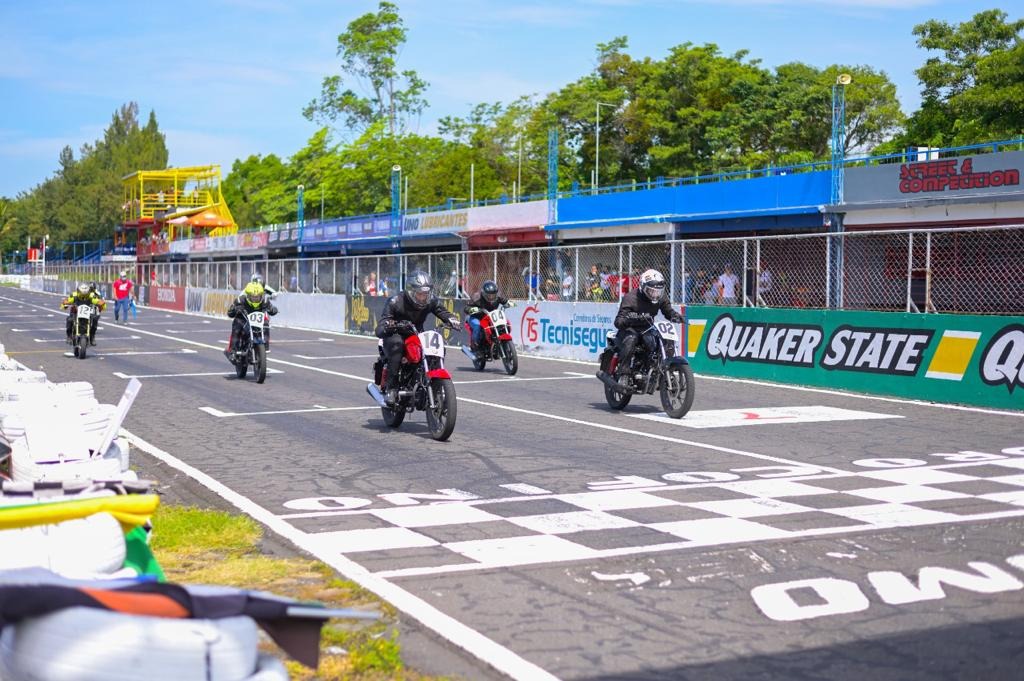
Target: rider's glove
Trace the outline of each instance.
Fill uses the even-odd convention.
[[[505,307],[510,308],[515,306],[515,301],[511,301],[511,300],[505,303]]]
[[[273,316],[277,314],[278,314],[278,310],[275,306],[271,305],[270,305],[267,310],[269,315]]]
[[[467,311],[469,315],[474,315],[480,312],[480,308],[478,307],[470,307]]]

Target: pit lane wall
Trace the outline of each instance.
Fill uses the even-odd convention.
[[[1024,317],[750,308],[691,306],[688,310],[687,354],[696,372],[915,399],[1019,410],[1024,410]]]

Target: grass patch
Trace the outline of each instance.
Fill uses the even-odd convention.
[[[368,623],[349,620],[331,620],[322,629],[320,667],[314,671],[288,658],[272,644],[266,649],[284,659],[291,678],[305,681],[435,681],[438,677],[428,677],[403,667],[395,626],[396,611],[356,583],[340,578],[328,565],[299,557],[278,558],[265,555],[260,551],[261,527],[247,516],[180,506],[161,506],[154,515],[151,547],[168,579],[173,582],[218,584],[265,591],[306,601],[317,601],[333,607],[372,609],[382,613],[382,620]]]

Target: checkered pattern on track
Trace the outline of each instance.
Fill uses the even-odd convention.
[[[312,533],[325,549],[342,554],[381,576],[392,577],[579,560],[657,551],[967,521],[1024,515],[1024,457],[989,461],[717,483],[660,485],[655,487],[452,502],[285,517],[299,528]]]

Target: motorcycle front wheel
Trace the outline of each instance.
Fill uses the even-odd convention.
[[[432,409],[428,404],[426,408],[428,425],[433,439],[440,441],[448,440],[454,430],[457,413],[457,403],[454,385],[451,379],[436,378],[431,380],[429,388],[433,396],[434,405]]]
[[[512,341],[502,341],[502,359],[507,375],[512,376],[516,374],[518,369],[518,360],[516,348]]]
[[[694,398],[694,380],[692,368],[688,365],[680,365],[667,368],[661,378],[661,385],[660,394],[662,406],[669,417],[676,419],[683,417],[691,408]]]
[[[85,359],[87,354],[87,348],[89,344],[88,335],[86,334],[82,334],[78,336],[76,348],[77,348],[76,356],[80,359]]]
[[[248,369],[248,359],[247,354],[236,355],[236,361],[235,365],[236,377],[239,379],[243,379],[246,377]]]
[[[255,351],[255,361],[253,370],[258,384],[262,384],[266,380],[267,368],[266,347],[263,345],[256,345],[254,349]]]

